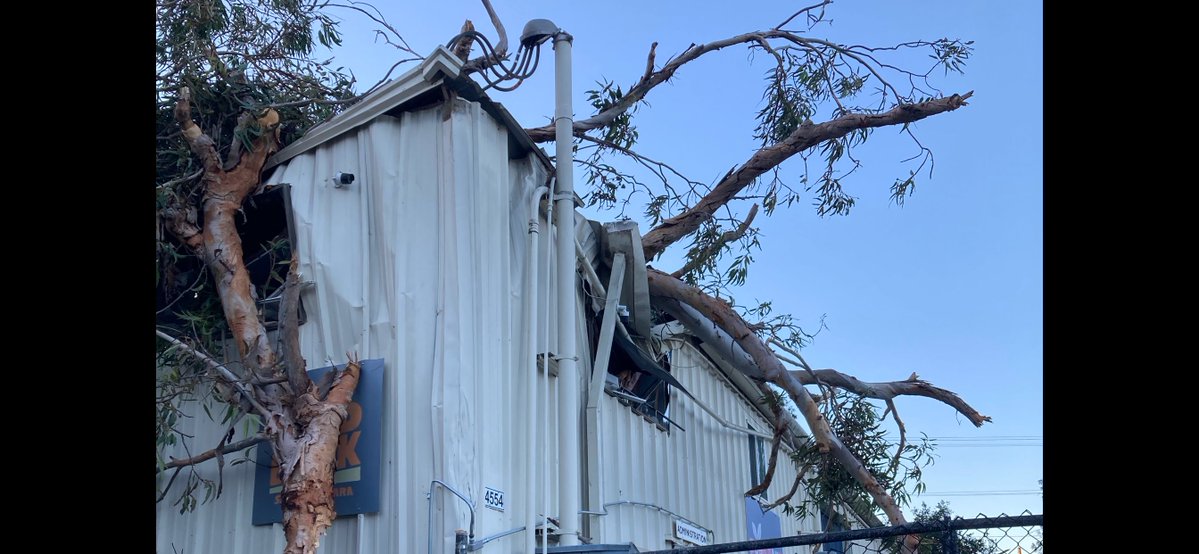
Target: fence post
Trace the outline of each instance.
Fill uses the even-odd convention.
[[[956,531],[950,528],[950,517],[946,515],[942,517],[942,522],[946,530],[941,535],[942,554],[959,554],[958,536]]]

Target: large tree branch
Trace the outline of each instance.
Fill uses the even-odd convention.
[[[851,113],[819,124],[801,125],[782,142],[759,149],[742,165],[726,174],[714,188],[697,203],[682,213],[665,220],[642,237],[646,260],[653,260],[670,245],[694,231],[720,208],[760,176],[794,155],[826,141],[839,138],[857,130],[910,123],[938,114],[954,110],[966,104],[966,100],[972,96],[972,91],[962,95],[954,95],[912,104],[903,104],[881,114]]]
[[[704,44],[692,44],[679,55],[673,58],[657,71],[647,71],[637,83],[616,103],[592,117],[574,122],[572,130],[575,134],[610,125],[615,119],[643,100],[652,89],[671,78],[680,67],[708,53],[739,44],[759,44],[768,40],[780,40],[808,50],[826,49],[854,60],[864,67],[898,98],[900,96],[877,71],[868,52],[862,52],[860,48],[850,47],[815,38],[801,36],[778,28],[765,31],[755,31]],[[555,133],[553,124],[526,130],[534,142],[554,141]],[[652,68],[655,43],[650,52],[650,64]],[[876,65],[884,65],[875,61]]]
[[[991,417],[983,415],[976,410],[955,393],[919,379],[915,372],[907,380],[888,382],[864,382],[856,378],[833,369],[817,369],[812,372],[821,383],[848,391],[864,397],[888,401],[898,396],[921,396],[937,400],[954,408],[978,428],[985,423],[992,421]],[[805,384],[817,384],[807,371],[791,370],[796,379]]]
[[[920,379],[914,374],[904,381],[886,382],[865,382],[834,369],[807,369],[807,362],[794,360],[773,351],[771,355],[779,360],[806,369],[800,370],[789,370],[793,377],[803,385],[832,386],[861,396],[886,401],[901,396],[921,396],[933,399],[951,406],[977,426],[992,421],[990,417],[981,414],[954,392],[940,388]],[[669,313],[701,340],[715,349],[720,357],[750,378],[759,381],[768,380],[763,370],[739,343],[729,335],[727,329],[703,319],[697,307],[674,299],[657,298],[654,304]],[[771,343],[795,354],[799,354],[772,338]]]
[[[247,195],[257,187],[265,159],[278,149],[278,113],[269,108],[256,119],[244,119],[240,132],[249,132],[249,123],[257,123],[257,136],[250,151],[242,154],[235,168],[227,171],[223,168],[212,139],[203,133],[191,119],[189,89],[183,87],[175,109],[175,116],[192,150],[203,162],[205,170],[202,182],[205,189],[203,205],[204,221],[202,232],[203,257],[214,276],[225,317],[234,336],[241,360],[262,380],[269,380],[275,356],[266,338],[266,332],[260,320],[249,275],[244,263],[242,244],[234,219]],[[191,233],[195,231],[186,226],[187,218],[175,215],[170,230]],[[186,243],[194,246],[198,241],[194,234],[179,237]],[[176,213],[188,213],[189,206]]]
[[[906,523],[901,509],[876,478],[855,455],[846,448],[832,431],[813,398],[793,372],[788,371],[774,354],[730,305],[686,284],[670,275],[652,268],[647,268],[647,276],[651,295],[673,298],[693,308],[731,336],[752,359],[767,380],[782,388],[794,402],[810,428],[819,451],[829,453],[866,491],[887,516],[893,526]]]
[[[592,117],[574,122],[573,132],[578,133],[606,126],[646,97],[649,91],[658,85],[669,80],[681,66],[707,53],[744,42],[756,42],[760,36],[790,34],[779,31],[749,33],[710,43],[698,45],[692,44],[681,54],[656,71],[648,71],[622,98],[607,109]],[[534,142],[545,142],[554,140],[555,133],[553,124],[526,130]],[[651,67],[657,43],[654,43],[649,55]]]

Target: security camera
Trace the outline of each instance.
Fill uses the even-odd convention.
[[[355,178],[355,175],[351,173],[337,172],[333,180],[335,188],[341,188],[344,186],[352,184]]]

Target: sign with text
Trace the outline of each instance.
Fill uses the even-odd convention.
[[[698,546],[705,546],[709,544],[709,531],[701,527],[677,518],[673,520],[674,525],[674,537]]]
[[[781,523],[779,515],[772,511],[763,511],[758,501],[752,497],[745,497],[745,505],[747,528],[747,540],[754,540],[776,538],[781,538]],[[778,548],[747,551],[751,554],[783,554],[783,550]]]
[[[384,359],[362,360],[360,379],[347,410],[348,414],[340,429],[333,486],[334,508],[338,516],[378,512],[380,503],[381,429],[383,406],[383,383]],[[272,448],[268,442],[258,445],[252,518],[253,525],[265,525],[283,521],[279,498],[282,488],[277,466],[272,459]],[[333,366],[308,371],[309,377],[318,383]]]

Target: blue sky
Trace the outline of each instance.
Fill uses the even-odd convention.
[[[845,184],[858,203],[848,216],[818,217],[808,199],[755,221],[763,242],[746,284],[735,293],[739,303],[770,299],[776,311],[791,312],[802,324],[815,326],[823,314],[827,327],[803,353],[813,366],[837,368],[867,381],[899,380],[914,372],[938,386],[953,390],[995,421],[978,430],[947,406],[915,396],[896,401],[909,432],[940,438],[936,463],[926,471],[927,493],[915,502],[948,500],[957,515],[1043,512],[1040,494],[994,494],[998,491],[1035,491],[1043,474],[1043,431],[1042,2],[982,2],[842,0],[828,7],[833,22],[810,34],[840,42],[883,46],[916,39],[957,38],[976,41],[964,75],[938,76],[933,83],[947,93],[976,91],[968,107],[914,124],[918,138],[936,154],[934,175],[921,174],[913,196],[900,208],[889,201],[889,185],[909,169],[900,162],[917,152],[912,142],[892,129],[879,129],[855,155],[865,164]],[[658,40],[658,65],[690,45],[773,27],[808,2],[567,2],[494,2],[514,46],[527,20],[547,17],[574,36],[574,107],[579,116],[591,115],[583,92],[605,77],[627,88],[643,73],[649,44]],[[755,151],[753,135],[767,60],[738,47],[707,55],[681,69],[672,82],[656,88],[636,116],[640,153],[668,162],[693,179],[711,183]],[[381,11],[417,52],[426,53],[455,35],[468,17],[482,33],[496,36],[478,0],[449,0],[436,3],[377,3]],[[336,64],[353,69],[364,89],[381,78],[402,53],[374,40],[370,22],[344,11],[345,44],[336,51]],[[539,71],[512,93],[492,93],[525,126],[545,125],[553,111],[552,50],[546,46]],[[679,244],[653,265],[670,271],[680,266],[684,247]],[[798,179],[802,163],[797,157],[782,166],[784,178]],[[921,54],[906,61],[921,68],[930,61]],[[616,215],[592,212],[590,218],[612,221]]]

